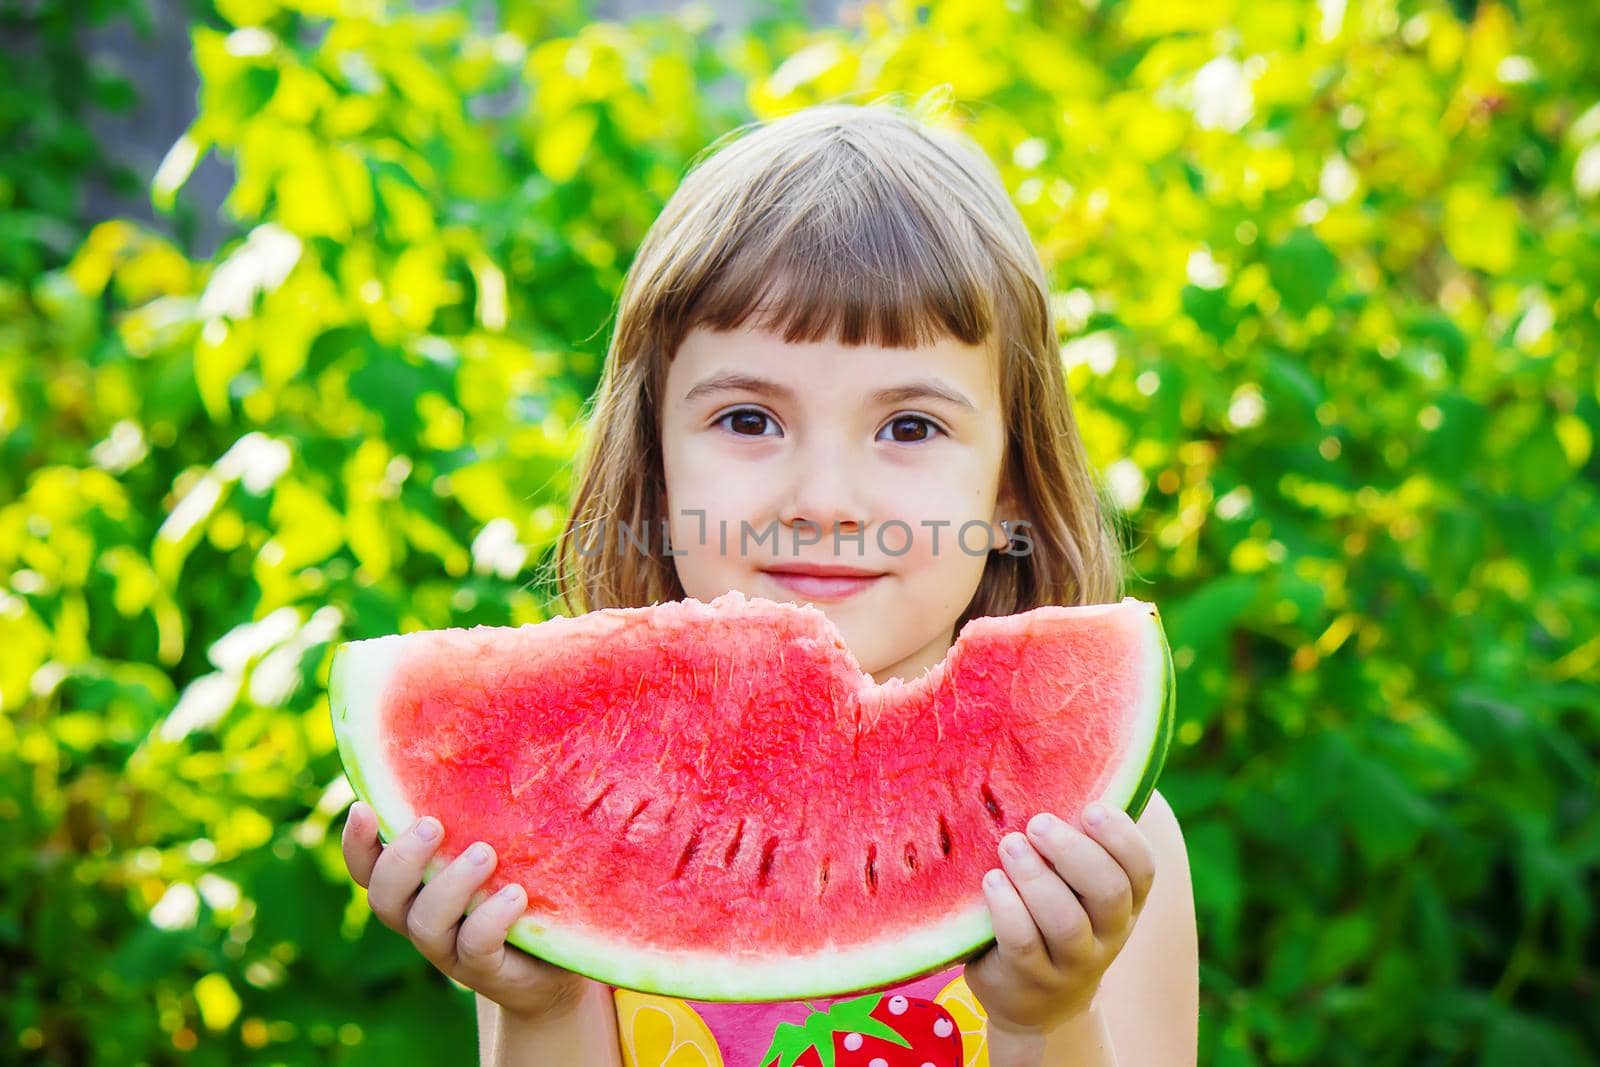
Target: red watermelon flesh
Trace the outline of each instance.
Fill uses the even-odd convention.
[[[1095,798],[1138,814],[1152,790],[1172,732],[1171,658],[1155,607],[1130,597],[1110,606],[1054,607],[969,621],[943,662],[912,682],[877,685],[858,665],[822,611],[733,593],[706,603],[688,600],[512,627],[436,630],[348,643],[335,656],[329,697],[347,775],[391,840],[423,813],[439,818],[445,835],[428,875],[479,838],[495,846],[499,864],[473,906],[508,881],[525,886],[530,904],[507,940],[543,958],[616,986],[702,1000],[787,1000],[880,988],[970,956],[994,938],[980,885],[1001,837],[1045,810],[1072,821]]]

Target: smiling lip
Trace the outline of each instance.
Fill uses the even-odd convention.
[[[798,595],[814,600],[842,600],[865,590],[885,575],[879,572],[837,565],[805,564],[791,566],[767,568],[762,571],[776,582]]]

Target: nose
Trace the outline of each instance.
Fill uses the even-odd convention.
[[[827,544],[835,531],[852,534],[861,529],[866,520],[866,509],[860,482],[865,465],[860,458],[847,455],[845,449],[821,440],[807,447],[796,449],[785,475],[788,479],[778,520],[786,527],[799,528],[810,524]]]

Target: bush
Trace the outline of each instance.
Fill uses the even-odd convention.
[[[1179,665],[1179,740],[1163,784],[1189,838],[1202,937],[1202,1063],[1593,1064],[1600,681],[1597,330],[1600,313],[1600,18],[1585,4],[1351,4],[869,5],[844,27],[808,28],[782,9],[736,33],[708,32],[704,9],[624,23],[587,20],[577,4],[506,3],[492,26],[457,9],[416,12],[295,0],[227,0],[193,17],[200,113],[151,188],[166,205],[206,151],[226,155],[238,173],[225,207],[238,234],[209,262],[126,219],[87,225],[66,195],[85,174],[82,84],[105,85],[66,46],[76,6],[52,0],[5,12],[55,42],[3,97],[8,126],[31,131],[0,163],[9,221],[0,237],[0,567],[0,814],[18,844],[0,853],[0,1026],[9,1056],[64,1064],[459,1061],[474,1046],[471,1000],[370,917],[337,852],[344,785],[323,692],[332,644],[407,628],[532,621],[553,610],[536,575],[562,519],[583,402],[596,381],[612,305],[633,249],[697,151],[734,124],[843,94],[923,97],[994,157],[1046,260],[1084,437],[1135,533],[1132,594],[1161,603]]]

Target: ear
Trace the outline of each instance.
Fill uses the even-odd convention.
[[[1019,520],[1027,520],[1028,516],[1024,514],[1020,506],[1017,494],[1007,485],[1002,485],[991,519],[991,524],[993,531],[991,544],[995,550],[1003,551],[1009,547],[1010,539],[1007,529],[1002,523],[1007,523],[1014,529]]]

